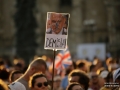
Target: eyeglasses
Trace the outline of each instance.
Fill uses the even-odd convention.
[[[39,83],[36,85],[40,88],[43,86],[41,85],[48,86],[48,82],[44,82],[43,83]]]

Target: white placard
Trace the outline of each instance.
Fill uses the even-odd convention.
[[[47,49],[53,49],[62,50],[66,49],[67,43],[68,32],[69,20],[70,15],[67,13],[62,13],[48,12],[47,15],[46,28],[45,39],[45,43],[44,48]]]
[[[78,46],[77,51],[77,57],[81,59],[86,59],[87,58],[92,61],[93,61],[94,57],[96,57],[100,59],[101,60],[105,60],[106,56],[106,48],[105,44],[101,43],[103,44],[96,43],[98,44],[82,44]]]

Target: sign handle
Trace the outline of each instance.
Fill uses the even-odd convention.
[[[58,50],[54,49],[53,50],[53,65],[52,74],[53,72],[52,79],[52,85],[51,90],[53,90],[54,77],[54,71],[55,61],[56,51]]]

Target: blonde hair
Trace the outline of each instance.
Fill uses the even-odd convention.
[[[6,83],[0,79],[0,90],[9,90],[8,87]]]

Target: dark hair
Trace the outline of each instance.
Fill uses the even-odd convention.
[[[79,79],[78,83],[83,85],[85,88],[83,89],[87,90],[89,86],[89,80],[90,80],[88,76],[84,71],[79,70],[75,69],[77,70],[74,70],[70,73],[68,78],[70,78],[74,76],[78,76],[79,78]]]
[[[2,80],[6,80],[9,79],[9,74],[10,74],[8,70],[5,68],[1,69],[0,70],[0,77]]]
[[[76,63],[73,61],[72,60],[73,66],[76,70]]]
[[[81,68],[86,65],[85,64],[84,62],[80,62],[77,66],[77,68]]]
[[[66,71],[65,75],[68,75],[72,70],[69,68],[67,68]],[[76,64],[73,60],[72,63],[73,66],[75,70],[76,68]],[[68,66],[71,67],[71,66],[72,65]]]
[[[22,68],[22,64],[20,63],[15,64],[16,67]]]
[[[89,68],[90,73],[91,71],[97,66],[92,64]]]
[[[14,80],[14,75],[17,74],[24,74],[22,72],[18,70],[15,70],[11,72],[9,77],[9,81],[13,82]]]
[[[109,72],[106,78],[106,82],[110,82],[110,79],[114,80],[113,79],[113,72]]]
[[[31,88],[34,87],[35,81],[37,78],[41,77],[45,77],[47,81],[47,79],[46,76],[44,74],[40,73],[35,73],[34,75],[30,77],[29,84],[30,89]]]
[[[74,83],[70,83],[67,87],[66,90],[72,90],[73,86],[77,85],[81,85],[80,84],[76,82],[72,82]],[[81,86],[81,90],[84,90],[82,88]]]
[[[4,61],[2,60],[0,60],[0,66],[3,65],[4,65]]]

